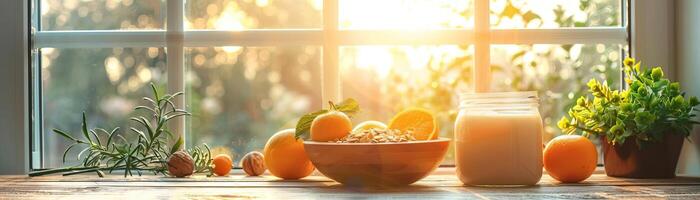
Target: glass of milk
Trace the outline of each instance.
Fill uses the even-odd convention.
[[[466,93],[460,95],[460,111],[456,120],[454,132],[456,168],[457,175],[462,182],[467,185],[536,185],[542,175],[542,155],[543,145],[542,138],[543,126],[541,117],[538,110],[538,102],[537,93],[533,91],[527,92],[485,93]]]

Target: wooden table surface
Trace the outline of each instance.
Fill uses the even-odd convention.
[[[390,199],[508,199],[592,199],[607,198],[700,199],[700,178],[680,176],[674,179],[624,179],[607,177],[599,169],[590,179],[578,184],[560,184],[545,174],[537,186],[525,187],[464,187],[453,174],[454,168],[440,168],[432,175],[410,186],[397,188],[352,188],[343,186],[318,174],[296,181],[283,181],[268,175],[260,177],[245,177],[240,170],[234,170],[233,175],[226,177],[214,177],[196,176],[188,178],[172,178],[148,175],[125,178],[116,174],[100,178],[93,174],[66,176],[54,175],[30,178],[26,176],[0,176],[0,199],[120,199],[124,200],[137,199],[210,199],[231,198],[298,199],[350,199],[367,198]]]

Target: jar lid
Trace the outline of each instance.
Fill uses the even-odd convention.
[[[536,91],[524,91],[520,92],[500,92],[478,93],[469,92],[469,93],[459,93],[460,104],[460,108],[494,108],[492,107],[509,108],[534,107],[539,106],[539,101]]]

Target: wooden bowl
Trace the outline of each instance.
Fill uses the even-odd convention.
[[[307,155],[316,168],[324,175],[342,184],[356,186],[395,186],[411,184],[427,176],[440,165],[447,151],[450,139],[440,138],[435,140],[404,142],[406,143],[338,143],[305,141],[304,144]]]

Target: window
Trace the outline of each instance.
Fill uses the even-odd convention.
[[[176,132],[186,135],[187,144],[208,143],[215,151],[231,153],[237,159],[248,151],[262,149],[268,137],[278,130],[293,127],[299,115],[322,107],[326,101],[352,97],[359,100],[364,111],[353,119],[356,123],[369,119],[386,121],[397,111],[410,106],[426,107],[438,113],[442,137],[451,137],[459,91],[489,91],[537,90],[541,98],[541,110],[547,127],[546,138],[560,133],[555,125],[572,101],[584,92],[585,80],[591,77],[605,78],[611,84],[619,84],[620,61],[627,47],[627,30],[624,24],[625,2],[617,0],[549,0],[545,3],[522,0],[481,0],[459,1],[437,0],[291,0],[171,0],[167,1],[103,0],[88,1],[68,0],[35,0],[32,24],[34,29],[33,56],[34,114],[33,168],[49,168],[61,165],[61,155],[67,144],[50,130],[56,128],[78,132],[81,111],[85,111],[89,118],[89,126],[128,128],[132,105],[139,105],[141,96],[148,95],[148,83],[153,82],[171,92],[185,90],[184,105],[194,114],[175,127]],[[444,164],[450,164],[453,158],[449,154]]]

